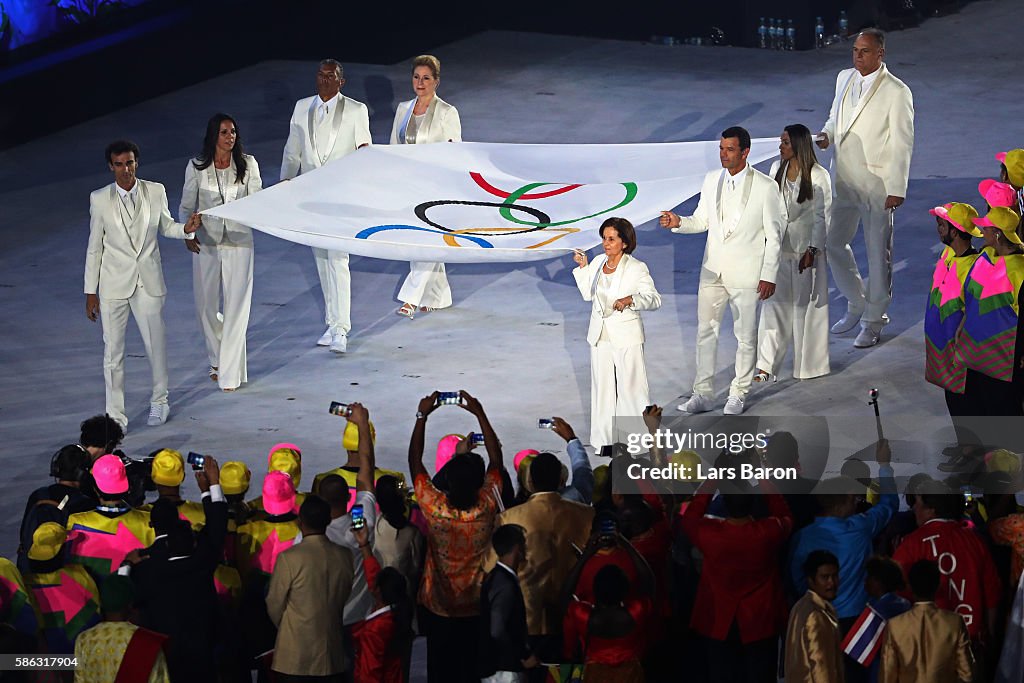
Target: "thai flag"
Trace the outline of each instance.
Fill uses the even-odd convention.
[[[870,606],[867,606],[848,632],[842,644],[843,651],[860,664],[865,667],[869,666],[877,654],[880,648],[885,627],[887,622],[883,617]]]

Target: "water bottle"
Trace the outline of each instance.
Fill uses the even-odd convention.
[[[769,30],[770,44],[770,48],[774,50],[779,49],[781,26],[780,28],[779,20],[771,19],[771,25]]]
[[[786,39],[785,42],[785,49],[789,51],[795,50],[796,40],[796,30],[793,19],[789,19],[785,34]]]
[[[839,23],[839,31],[840,37],[844,40],[848,37],[849,25],[847,14],[845,10],[840,12]]]
[[[825,46],[825,37],[824,32],[825,30],[822,17],[816,17],[815,34],[815,47],[822,50]]]
[[[767,49],[767,43],[768,29],[765,23],[764,17],[760,17],[760,23],[757,30],[758,38],[758,47],[762,49]]]

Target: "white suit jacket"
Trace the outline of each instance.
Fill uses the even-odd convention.
[[[136,179],[139,186],[138,204],[133,221],[126,227],[122,220],[121,201],[114,183],[90,193],[90,230],[85,267],[84,290],[85,294],[97,294],[104,299],[128,299],[133,295],[140,281],[150,296],[161,296],[166,294],[159,248],[157,242],[157,231],[170,238],[187,239],[183,224],[174,222],[169,210],[164,186],[159,183]]]
[[[572,272],[584,300],[592,302],[592,311],[587,338],[589,344],[596,345],[604,328],[612,345],[619,348],[643,344],[646,339],[639,310],[657,310],[661,305],[661,299],[645,263],[627,254],[623,254],[612,280],[612,301],[628,296],[633,296],[633,305],[621,311],[603,310],[597,294],[598,279],[601,275],[603,266],[608,259],[604,254],[597,257],[584,268],[576,267]]]
[[[179,220],[184,222],[193,214],[255,193],[262,189],[262,182],[257,161],[250,155],[244,155],[246,163],[246,174],[242,183],[236,182],[236,168],[233,158],[228,171],[229,182],[222,187],[218,182],[214,163],[202,170],[197,170],[192,159],[186,163],[181,203],[179,209]],[[202,245],[253,247],[252,229],[237,222],[203,215],[202,226],[196,233]]]
[[[281,169],[281,180],[290,179],[319,167],[326,163],[343,157],[365,144],[371,144],[368,111],[366,105],[339,93],[333,101],[331,133],[327,141],[314,140],[316,108],[320,100],[318,95],[297,100],[290,122],[289,134],[285,145]]]
[[[458,142],[462,141],[460,117],[456,108],[435,95],[428,108],[423,121],[416,135],[416,144],[443,142],[451,141]],[[407,125],[416,99],[399,103],[397,108],[389,144],[400,144],[402,140],[401,132],[403,125]]]
[[[790,255],[802,255],[810,245],[822,250],[825,248],[827,231],[830,224],[832,199],[831,180],[825,168],[819,164],[815,164],[811,173],[813,192],[812,198],[801,203],[797,203],[798,193],[787,199],[786,193],[782,192],[783,220],[783,233],[781,241],[781,251]],[[774,179],[782,161],[778,160],[773,163],[768,176]]]
[[[779,260],[780,241],[783,230],[781,193],[775,181],[750,166],[750,192],[734,230],[729,235],[719,219],[718,200],[721,185],[728,171],[722,169],[709,172],[704,179],[696,212],[690,217],[680,217],[680,226],[672,231],[679,233],[691,233],[708,232],[702,268],[702,278],[708,274],[721,277],[723,284],[728,287],[756,289],[760,280],[775,283]],[[745,193],[745,188],[737,188],[737,193]]]
[[[912,93],[904,83],[889,72],[883,63],[875,80],[868,92],[862,95],[856,107],[851,106],[851,85],[857,81],[856,69],[847,69],[840,72],[837,78],[836,89],[829,116],[823,128],[834,147],[834,166],[837,197],[853,192],[864,199],[884,200],[886,196],[906,197],[906,192],[914,140],[914,110]]]

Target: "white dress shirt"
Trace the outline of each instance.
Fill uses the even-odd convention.
[[[863,96],[869,91],[881,70],[881,66],[877,69],[866,76],[857,73],[851,86],[852,90],[851,97],[851,103],[855,108]]]
[[[719,209],[723,227],[727,236],[734,231],[743,207],[741,206],[743,185],[750,170],[749,164],[745,164],[743,169],[734,175],[730,175],[727,169],[722,170],[725,175],[722,191],[722,204]]]

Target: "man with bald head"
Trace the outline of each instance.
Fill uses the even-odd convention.
[[[887,311],[892,299],[892,255],[893,213],[905,200],[914,138],[914,113],[912,93],[904,83],[890,73],[885,64],[885,34],[877,29],[865,29],[858,34],[853,47],[853,67],[839,73],[829,117],[818,137],[818,147],[834,149],[833,169],[835,189],[831,224],[827,238],[828,257],[837,286],[848,302],[847,312],[832,328],[833,333],[839,334],[852,330],[860,322],[861,330],[854,343],[854,347],[865,348],[877,345],[882,327],[889,322]],[[868,265],[868,282],[864,284],[850,245],[862,222]]]

